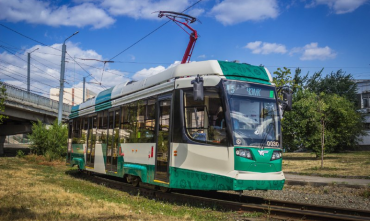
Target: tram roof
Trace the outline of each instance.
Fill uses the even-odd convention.
[[[212,60],[207,61],[194,62],[177,65],[162,72],[139,81],[128,84],[120,84],[101,92],[95,97],[81,104],[72,107],[72,113],[70,117],[73,117],[73,113],[85,108],[101,104],[110,100],[148,88],[170,81],[170,80],[182,77],[194,77],[199,74],[200,76],[213,75],[224,77],[228,79],[250,81],[265,84],[271,84],[272,80],[271,75],[267,69],[261,66],[254,66],[249,64]]]

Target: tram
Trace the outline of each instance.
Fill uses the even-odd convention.
[[[68,123],[69,129],[67,161],[70,166],[77,166],[82,170],[124,178],[135,186],[144,183],[158,186],[161,190],[176,189],[207,190],[282,190],[285,180],[282,170],[282,150],[281,117],[283,112],[291,109],[291,91],[279,88],[273,84],[271,75],[265,67],[233,62],[210,60],[198,62],[183,63],[140,81],[119,85],[101,92],[94,98],[72,108]],[[279,99],[280,92],[283,99]]]

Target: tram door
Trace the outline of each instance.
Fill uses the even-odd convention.
[[[87,147],[86,157],[87,163],[85,164],[89,167],[94,168],[95,147],[96,141],[96,137],[97,121],[97,117],[95,116],[88,118],[88,128]]]
[[[107,155],[106,166],[106,170],[116,172],[117,170],[117,159],[118,155],[119,135],[119,122],[120,118],[119,116],[120,112],[119,108],[118,110],[110,111],[108,114],[108,126],[107,147],[107,152],[106,157]]]
[[[157,112],[158,113],[157,118],[157,122],[156,133],[157,135],[156,156],[155,179],[160,181],[169,182],[169,162],[170,132],[170,124],[171,102],[171,96],[168,96],[161,99],[161,98],[158,99]]]

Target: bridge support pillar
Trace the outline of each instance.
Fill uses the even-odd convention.
[[[4,135],[5,136],[0,135],[0,156],[3,156],[4,154],[4,147],[6,136]]]

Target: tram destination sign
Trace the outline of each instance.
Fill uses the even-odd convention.
[[[238,95],[254,97],[273,98],[275,98],[274,88],[266,86],[267,87],[253,84],[246,83],[240,82],[226,81],[224,82],[225,88],[226,90],[229,95]]]

